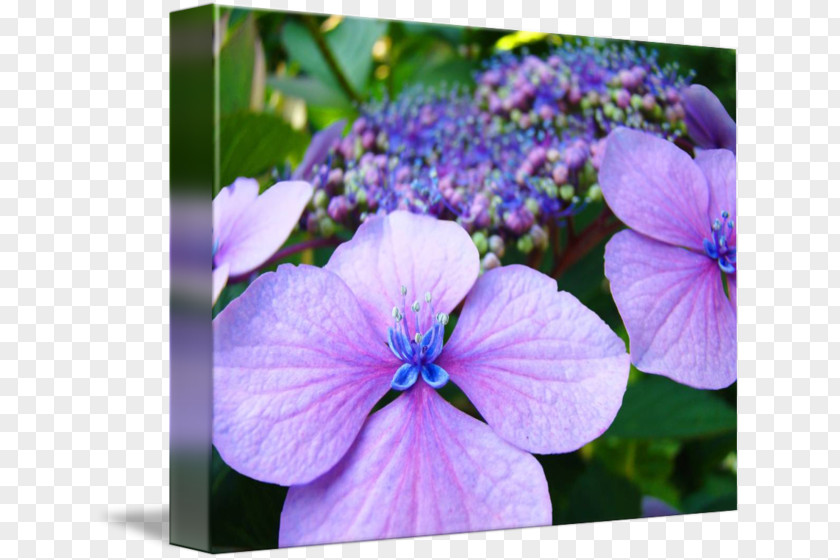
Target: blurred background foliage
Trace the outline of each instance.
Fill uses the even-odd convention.
[[[217,54],[219,65],[221,158],[217,190],[240,176],[257,177],[266,188],[275,175],[298,164],[313,134],[342,117],[351,124],[358,114],[358,104],[372,98],[394,97],[414,83],[437,88],[460,83],[470,87],[482,61],[501,50],[527,49],[536,56],[577,37],[486,29],[238,9],[221,9]],[[553,504],[555,524],[598,521],[641,517],[643,496],[655,497],[683,513],[731,510],[737,507],[736,462],[736,385],[720,391],[699,391],[658,376],[642,374],[633,368],[622,408],[607,433],[575,453],[537,457],[544,468]],[[276,547],[279,521],[287,489],[254,481],[231,470],[213,450],[212,517],[214,546],[220,551]],[[735,115],[735,53],[731,50],[645,43],[659,52],[659,63],[678,62],[681,69],[697,72],[693,81],[707,86],[719,97],[730,114]],[[604,241],[562,275],[558,285],[601,316],[627,342],[627,337],[603,274]],[[441,394],[465,412],[480,417],[460,390],[450,383]],[[295,254],[289,261],[324,265],[333,250],[327,248]],[[244,282],[227,287],[214,309],[214,315],[245,289]],[[576,226],[584,227],[598,212],[594,210],[575,216]],[[616,41],[586,39],[595,46]],[[297,233],[287,243],[294,244],[306,234]],[[525,261],[525,257],[513,254],[509,262]],[[390,393],[379,406],[396,397]]]

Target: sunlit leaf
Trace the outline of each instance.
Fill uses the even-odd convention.
[[[308,76],[291,77],[285,76],[275,76],[268,79],[268,86],[290,96],[300,98],[312,105],[319,106],[329,106],[337,108],[350,107],[348,100],[340,90],[316,78]]]
[[[280,117],[266,113],[237,113],[220,119],[221,158],[220,165],[220,186],[229,185],[237,177],[251,177],[264,173],[274,166],[282,164],[288,159],[294,163],[300,160],[308,144],[309,138],[304,132],[296,131]]]
[[[256,56],[256,48],[260,44],[253,15],[251,15],[234,25],[231,21],[229,28],[228,36],[221,49],[219,57],[219,100],[221,115],[251,108],[255,73],[255,61],[263,59]]]

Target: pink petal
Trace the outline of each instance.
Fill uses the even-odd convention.
[[[628,226],[655,239],[676,245],[702,250],[702,240],[710,235],[710,225],[707,214],[709,203],[709,189],[702,172],[688,155],[670,142],[644,132],[623,128],[619,128],[610,133],[599,173],[599,182],[606,201],[614,213]]]
[[[736,124],[726,111],[719,99],[706,87],[695,83],[682,92],[685,115],[685,123],[689,134],[700,148],[709,149],[724,148],[734,153],[736,149]]]
[[[312,185],[298,181],[279,182],[267,190],[243,210],[231,229],[227,237],[222,239],[216,257],[216,264],[227,262],[230,266],[230,276],[236,276],[247,273],[257,268],[273,255],[286,240],[298,221],[302,212],[312,195]]]
[[[629,373],[629,359],[623,341],[595,314],[566,292],[558,292],[556,280],[520,264],[487,271],[478,281],[468,296],[458,322],[437,363],[446,370],[497,433],[520,448],[536,453],[558,453],[573,451],[602,434],[612,422],[621,404]]]
[[[351,445],[373,405],[388,391],[390,380],[400,363],[389,351],[383,339],[366,324],[354,296],[337,276],[316,267],[283,265],[274,273],[263,274],[214,319],[214,443],[227,464],[241,473],[258,480],[284,485],[309,482],[333,466]]]
[[[605,273],[610,282],[612,293],[629,335],[632,361],[641,371],[663,375],[690,386],[705,389],[718,389],[730,385],[736,379],[736,320],[734,307],[726,297],[717,263],[708,257],[652,240],[631,231],[624,231],[615,235],[607,245],[605,257]]]
[[[228,237],[233,226],[244,211],[259,195],[259,184],[255,179],[239,177],[229,186],[222,188],[213,201],[213,218],[214,242],[223,240]]]
[[[226,262],[220,266],[215,268],[212,273],[213,298],[212,301],[214,306],[219,296],[226,284],[229,276],[229,266]]]
[[[394,323],[391,313],[393,306],[402,306],[401,285],[407,286],[407,306],[416,300],[422,303],[425,293],[430,292],[435,311],[449,313],[464,297],[477,278],[479,270],[479,254],[472,240],[463,228],[454,222],[438,220],[431,217],[399,211],[367,221],[359,228],[352,240],[339,246],[325,267],[340,276],[355,293],[370,322],[384,331]]]
[[[695,157],[695,162],[705,175],[710,191],[710,199],[708,212],[711,223],[716,219],[723,221],[721,215],[722,211],[727,211],[730,215],[732,220],[736,221],[736,165],[735,156],[730,150],[705,150]],[[733,245],[732,239],[736,233],[734,229],[728,240]]]
[[[318,166],[326,159],[330,149],[337,141],[341,139],[343,130],[346,124],[346,119],[341,119],[328,127],[320,131],[313,136],[300,164],[292,175],[292,180],[298,180],[307,178],[312,170]]]
[[[551,524],[551,504],[544,472],[536,459],[502,440],[485,424],[456,409],[424,384],[419,384],[370,417],[354,446],[331,471],[308,485],[291,487],[281,516],[279,542],[281,547],[334,542],[377,539],[544,525]]]

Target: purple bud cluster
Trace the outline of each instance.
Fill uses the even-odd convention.
[[[485,259],[489,268],[503,255],[506,246],[515,246],[522,252],[546,248],[549,228],[601,198],[596,178],[608,133],[618,125],[641,129],[671,140],[685,133],[680,93],[692,76],[679,76],[676,66],[658,66],[655,55],[640,48],[599,47],[579,45],[558,47],[545,57],[505,52],[487,61],[475,80],[475,87],[438,91],[410,88],[393,100],[387,98],[364,105],[348,134],[334,145],[329,160],[317,170],[313,183],[317,191],[304,221],[309,232],[331,236],[337,224],[353,228],[374,214],[405,210],[455,220],[471,233],[482,255],[493,254],[497,257]]]

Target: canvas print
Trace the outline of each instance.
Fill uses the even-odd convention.
[[[210,550],[221,552],[718,511],[736,508],[736,203],[735,52],[729,50],[322,15],[216,7],[212,11],[217,144],[212,189],[205,198],[212,210],[211,265],[212,300],[205,301],[212,332],[207,494]]]

